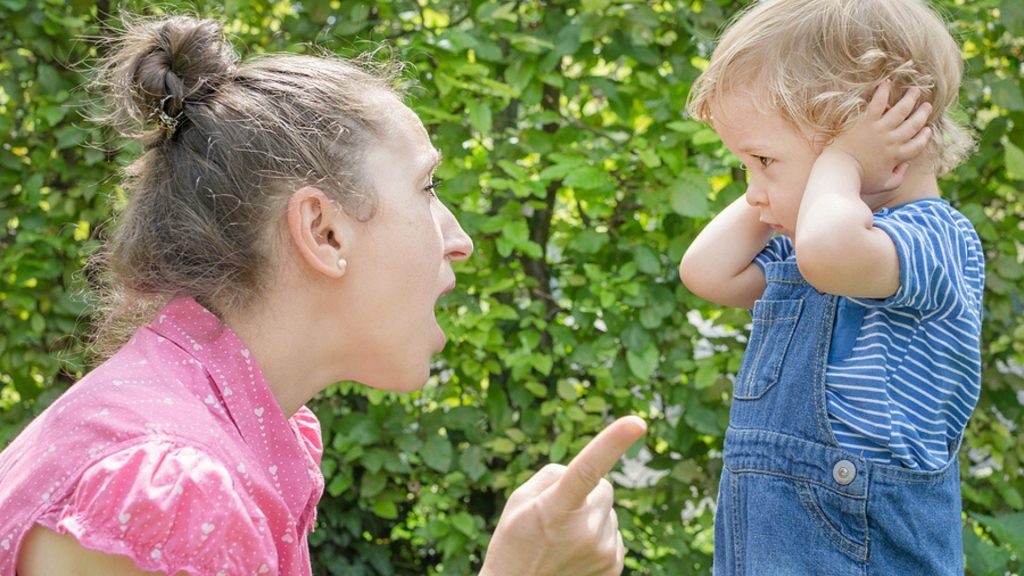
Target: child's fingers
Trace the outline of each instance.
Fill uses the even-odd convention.
[[[924,151],[931,139],[932,135],[932,131],[930,127],[925,127],[920,130],[913,138],[900,147],[900,157],[905,160],[910,160],[916,157]]]
[[[894,127],[901,125],[914,111],[917,107],[917,102],[920,97],[921,93],[920,89],[916,87],[910,87],[899,101],[886,112],[882,118],[889,126]]]
[[[907,141],[914,137],[927,125],[932,109],[932,104],[925,102],[919,105],[908,118],[893,131],[894,137],[899,141]]]
[[[882,82],[875,91],[867,107],[866,112],[869,117],[880,118],[884,115],[888,107],[889,96],[891,89],[891,80],[886,79]]]

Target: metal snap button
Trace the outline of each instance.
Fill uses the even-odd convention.
[[[841,485],[847,485],[853,482],[856,476],[856,468],[854,464],[847,460],[841,460],[834,465],[833,472],[833,477],[835,481]]]

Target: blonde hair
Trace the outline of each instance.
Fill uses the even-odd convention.
[[[723,34],[707,68],[691,88],[687,109],[691,116],[710,122],[712,104],[733,87],[753,87],[756,94],[765,96],[756,104],[779,114],[801,131],[835,137],[859,117],[877,86],[887,78],[894,82],[889,104],[895,103],[912,85],[922,90],[922,100],[930,102],[934,108],[928,123],[934,135],[925,153],[937,174],[942,175],[957,166],[973,149],[973,138],[950,114],[957,102],[962,72],[962,58],[958,46],[940,17],[921,0],[761,0],[739,14]]]

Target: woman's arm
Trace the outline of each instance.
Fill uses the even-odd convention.
[[[765,290],[766,282],[763,271],[752,261],[764,249],[772,234],[771,228],[761,222],[759,212],[747,202],[746,196],[742,195],[727,207],[702,230],[684,254],[679,267],[680,278],[689,290],[705,299],[722,305],[750,309]]]
[[[36,524],[25,537],[20,548],[16,574],[20,576],[48,576],[53,575],[82,576],[159,576],[159,573],[141,571],[129,557],[105,554],[82,547],[73,536],[59,534]],[[177,576],[187,576],[183,571]]]

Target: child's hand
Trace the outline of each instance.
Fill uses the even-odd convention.
[[[844,153],[855,162],[860,175],[862,196],[895,189],[900,186],[910,161],[923,152],[931,137],[931,129],[925,126],[933,106],[927,102],[917,104],[921,94],[918,88],[912,86],[894,106],[887,108],[892,82],[887,80],[877,88],[863,116],[837,138],[827,149]]]

